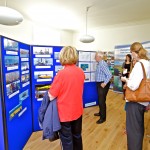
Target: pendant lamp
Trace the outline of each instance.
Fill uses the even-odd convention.
[[[22,14],[21,14],[16,10],[13,9],[6,6],[6,0],[5,1],[5,6],[0,6],[0,24],[5,25],[10,25],[8,26],[17,25],[23,21],[23,17]]]
[[[90,43],[94,41],[96,39],[92,36],[87,34],[87,19],[88,11],[90,7],[87,7],[86,10],[86,34],[84,35],[80,38],[80,42],[86,43]]]

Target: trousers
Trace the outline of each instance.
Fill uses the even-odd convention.
[[[127,144],[128,150],[142,150],[143,141],[144,133],[144,118],[145,106],[135,102],[127,102],[126,113],[126,123],[127,139]]]
[[[105,88],[101,87],[101,83],[104,83],[102,82],[97,82],[98,97],[99,109],[99,111],[101,119],[104,119],[105,121],[106,117],[106,97],[110,86],[110,82],[109,81],[105,87],[103,87]]]
[[[82,137],[81,133],[82,131],[82,116],[80,117],[76,120],[67,122],[61,122],[61,130],[59,132],[60,137],[62,145],[62,149],[65,150],[83,150]]]

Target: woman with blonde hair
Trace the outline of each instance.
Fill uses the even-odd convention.
[[[59,56],[60,62],[64,68],[65,69],[60,70],[57,75],[56,75],[49,91],[50,100],[52,100],[56,97],[57,97],[57,101],[58,111],[59,116],[61,125],[61,129],[59,132],[63,150],[81,150],[83,149],[82,142],[82,137],[81,133],[82,129],[82,121],[83,107],[82,98],[84,81],[85,77],[84,73],[82,69],[76,66],[76,64],[78,60],[78,56],[77,52],[75,48],[70,46],[65,46],[67,47],[62,48]]]
[[[144,133],[144,114],[146,106],[148,106],[149,102],[129,102],[127,99],[126,116],[126,122],[127,138],[127,142],[128,150],[142,150],[143,141]],[[130,89],[134,91],[137,90],[143,78],[143,72],[142,67],[140,62],[142,62],[144,66],[146,72],[147,78],[150,78],[150,62],[148,61],[147,52],[143,47],[141,43],[137,42],[136,42],[132,44],[130,48],[132,55],[133,59],[134,59],[137,61],[130,74],[129,79],[125,78],[122,78],[122,81],[125,81],[127,85]]]

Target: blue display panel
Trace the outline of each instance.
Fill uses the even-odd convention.
[[[86,107],[97,105],[98,105],[98,100],[97,87],[95,82],[92,82],[88,83],[84,83],[83,99],[83,106]]]
[[[17,41],[4,37],[1,38],[2,60],[3,79],[4,93],[4,100],[6,112],[6,124],[8,140],[8,149],[11,150],[20,150],[22,149],[29,138],[32,132],[32,121],[31,100],[30,79],[30,60],[29,56],[30,50],[30,46],[26,44]]]
[[[4,150],[5,149],[5,145],[4,142],[5,144],[4,137],[7,137],[5,136],[4,135],[4,126],[3,122],[4,124],[3,118],[3,114],[4,116],[2,109],[2,90],[1,86],[2,88],[2,83],[0,83],[0,150]],[[1,70],[2,66],[1,68],[2,65],[0,61],[0,81],[2,81],[2,75],[1,71],[3,70]],[[1,57],[1,45],[0,47],[0,59]],[[0,41],[0,46],[1,44],[1,40]],[[1,39],[1,36],[0,38]]]
[[[95,52],[89,51],[78,51],[79,56],[79,60],[78,65],[84,72],[85,76],[84,86],[83,97],[83,106],[86,107],[93,106],[98,104],[98,96],[96,84],[95,80],[95,76],[96,66],[97,64],[95,60]]]
[[[41,104],[41,102],[43,99],[44,93],[49,89],[54,77],[56,74],[62,67],[60,64],[59,59],[59,53],[62,47],[52,46],[39,46],[33,45],[35,46],[31,46],[31,55],[32,73],[32,97],[33,123],[33,127],[34,131],[36,131],[40,130],[39,124],[38,121],[38,110]]]
[[[0,89],[0,150],[4,150],[5,149],[5,146],[4,146],[4,130],[3,129],[5,128],[3,127],[3,117],[2,116],[3,113],[2,113],[2,98],[1,98],[1,89]],[[1,88],[1,87],[0,87]]]

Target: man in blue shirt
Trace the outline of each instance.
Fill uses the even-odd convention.
[[[95,123],[100,124],[106,121],[106,98],[110,85],[110,80],[112,77],[111,71],[110,73],[107,63],[103,60],[103,58],[104,54],[105,53],[97,51],[99,52],[96,52],[95,59],[98,63],[97,65],[95,77],[97,85],[98,95],[99,108],[99,112],[94,114],[94,116],[100,116],[100,119]]]

